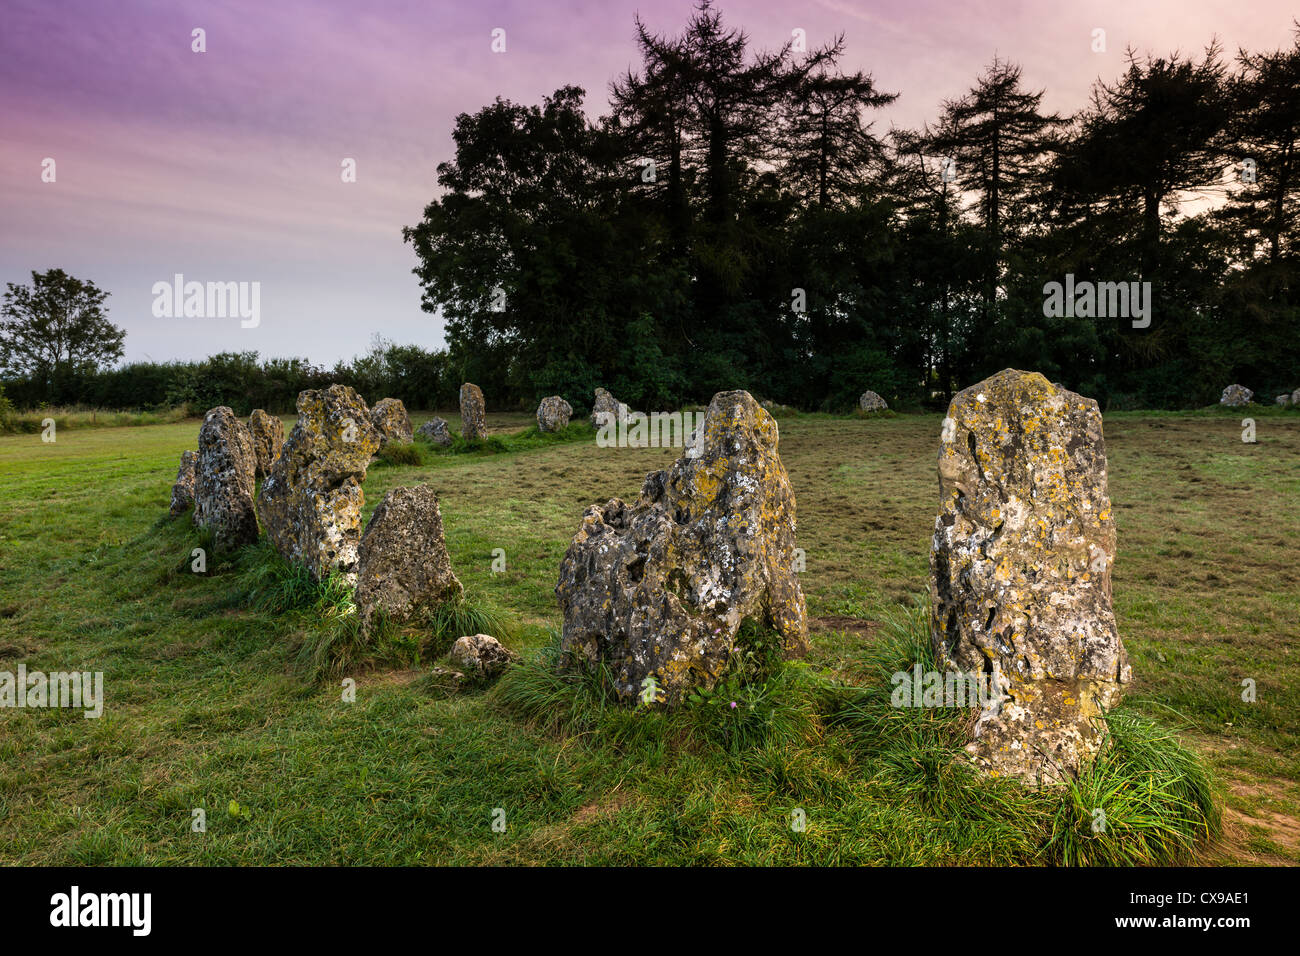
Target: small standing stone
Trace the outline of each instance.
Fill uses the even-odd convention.
[[[412,425],[406,409],[400,400],[392,398],[384,398],[371,407],[370,416],[371,424],[380,435],[382,444],[393,442],[400,444],[409,444],[413,439]]]
[[[1232,384],[1224,389],[1219,404],[1229,407],[1242,407],[1250,404],[1254,396],[1253,391],[1239,384]]]
[[[430,421],[425,423],[417,430],[416,435],[429,442],[444,447],[450,447],[453,442],[449,429],[448,423],[440,417],[435,417]]]
[[[214,532],[214,547],[225,552],[256,541],[258,537],[258,522],[253,496],[255,485],[256,458],[251,435],[243,422],[225,405],[207,411],[200,430],[195,471],[194,524]]]
[[[285,432],[283,424],[277,416],[273,416],[261,409],[255,409],[251,414],[248,424],[249,431],[253,440],[256,457],[256,478],[263,478],[268,474],[284,442]]]
[[[570,404],[559,395],[544,398],[539,405],[536,414],[537,421],[539,430],[543,432],[556,432],[568,426],[573,410]]]
[[[594,401],[590,420],[593,427],[600,428],[606,426],[614,425],[619,422],[626,421],[630,412],[629,406],[615,399],[610,392],[602,387],[597,387],[594,392]]]
[[[471,675],[481,680],[490,680],[500,675],[513,661],[517,660],[517,656],[493,637],[484,634],[459,637],[453,645],[449,653],[449,659],[455,664]]]
[[[195,468],[197,460],[197,453],[193,451],[186,451],[182,453],[178,472],[171,493],[169,513],[172,518],[177,517],[184,513],[193,506],[195,494]]]
[[[859,407],[862,412],[872,412],[888,410],[887,402],[877,393],[868,389],[861,396],[859,402]]]
[[[461,434],[467,440],[487,438],[485,418],[485,401],[481,389],[473,383],[464,383],[460,390],[460,409],[462,421]]]

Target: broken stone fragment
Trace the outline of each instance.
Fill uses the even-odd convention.
[[[778,453],[778,423],[745,390],[715,394],[706,414],[698,456],[684,455],[667,470],[647,475],[637,504],[630,507],[618,499],[589,507],[562,563],[556,592],[564,619],[561,647],[576,666],[606,665],[613,677],[618,695],[630,702],[652,685],[663,702],[674,706],[695,688],[711,688],[728,669],[742,623],[747,620],[778,632],[785,656],[801,654],[807,650],[806,607],[795,569],[795,498]]]
[[[359,543],[355,599],[363,631],[369,633],[380,616],[396,624],[422,625],[440,604],[461,599],[464,589],[452,570],[446,546],[438,498],[428,485],[400,487],[389,492],[374,510]]]
[[[368,407],[353,388],[335,384],[326,389],[304,390],[297,398],[298,418],[260,491],[256,506],[269,540],[286,561],[303,566],[318,580],[337,570],[348,583],[354,583],[364,498],[361,486],[369,461],[378,449],[381,438],[371,424]]]
[[[460,390],[460,409],[462,421],[461,435],[468,440],[482,439],[487,437],[487,430],[485,420],[485,401],[481,389],[473,383],[464,383]]]
[[[244,423],[237,418],[229,407],[220,406],[207,411],[200,429],[195,467],[194,521],[197,526],[211,531],[214,536],[214,548],[227,552],[258,539],[258,522],[253,499],[256,463],[252,437]]]
[[[455,641],[449,653],[449,660],[468,674],[480,680],[490,680],[496,678],[512,663],[518,659],[516,655],[493,637],[485,634],[477,634],[469,636],[462,636]]]
[[[248,427],[253,440],[256,458],[256,478],[266,478],[283,444],[285,434],[283,424],[278,417],[272,415],[261,409],[255,409],[250,416]]]
[[[943,424],[939,459],[940,509],[934,528],[931,552],[933,648],[941,667],[973,675],[987,675],[1002,689],[982,712],[967,750],[976,763],[992,774],[1032,783],[1057,781],[1072,774],[1097,752],[1104,734],[1104,712],[1117,701],[1132,675],[1111,605],[1111,570],[1116,554],[1116,525],[1107,489],[1107,470],[1101,415],[1096,402],[1049,383],[1042,375],[1008,369],[955,395]]]

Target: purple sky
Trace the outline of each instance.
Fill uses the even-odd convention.
[[[532,104],[567,82],[585,87],[591,114],[605,112],[608,79],[636,63],[632,16],[638,9],[656,32],[678,32],[691,12],[693,0],[573,0],[559,1],[340,0],[5,0],[0,47],[0,282],[26,282],[31,271],[59,266],[108,290],[111,319],[127,330],[126,359],[197,358],[220,350],[256,350],[265,355],[301,355],[326,364],[365,350],[373,334],[432,347],[442,343],[441,322],[420,310],[413,255],[399,235],[435,194],[435,164],[450,157],[452,118],[501,97]],[[964,0],[727,0],[719,4],[728,22],[745,28],[756,46],[775,48],[801,27],[812,46],[846,33],[845,69],[871,71],[882,89],[903,94],[877,121],[877,130],[932,121],[943,99],[960,95],[995,54],[1022,64],[1028,86],[1047,89],[1046,108],[1068,113],[1084,105],[1092,80],[1119,74],[1126,45],[1161,54],[1177,49],[1198,53],[1216,33],[1230,53],[1290,46],[1295,4],[1289,0],[1089,0],[1028,2]],[[261,323],[242,329],[237,318],[154,318],[152,286],[180,272],[189,280],[261,282]],[[357,183],[342,183],[339,166],[346,156],[357,161]],[[205,29],[207,52],[191,52],[191,29]],[[1091,52],[1092,29],[1106,30],[1107,53]],[[506,53],[491,52],[492,30],[506,30]],[[45,157],[56,160],[57,182],[40,181]]]

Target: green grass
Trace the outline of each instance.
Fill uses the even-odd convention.
[[[1300,809],[1300,663],[1297,659],[1300,414],[1258,414],[1258,444],[1242,445],[1239,414],[1107,415],[1107,444],[1120,547],[1113,580],[1117,614],[1136,682],[1110,723],[1114,746],[1074,787],[1035,794],[974,777],[952,756],[963,740],[960,713],[887,709],[886,669],[929,652],[915,627],[914,597],[926,588],[940,416],[861,419],[806,414],[781,419],[781,453],[795,489],[813,643],[808,660],[775,666],[759,652],[731,682],[680,709],[614,707],[599,675],[554,671],[557,567],[587,505],[615,496],[634,500],[645,474],[673,460],[673,449],[599,449],[593,439],[528,435],[530,415],[489,416],[505,450],[428,451],[421,463],[374,466],[365,481],[367,514],[393,486],[429,483],[439,496],[452,564],[470,596],[469,611],[441,627],[359,644],[345,625],[347,597],[305,584],[252,551],[211,557],[205,576],[188,570],[198,536],[187,520],[162,520],[180,451],[194,447],[199,423],[69,430],[51,444],[30,433],[0,438],[0,668],[104,670],[107,701],[99,721],[66,711],[0,711],[0,863],[231,864],[265,863],[924,864],[1203,862],[1297,863],[1293,828]],[[495,633],[526,659],[491,690],[455,688],[430,677],[446,642],[457,631]],[[191,809],[208,810],[208,833],[191,832]],[[1256,703],[1240,700],[1244,678],[1257,682]],[[343,701],[343,677],[356,680],[356,702]],[[1107,831],[1093,833],[1094,809],[1106,812]],[[491,829],[495,809],[506,812],[506,833]]]
[[[154,425],[181,422],[192,416],[193,412],[186,406],[153,411],[129,411],[107,410],[81,406],[53,407],[39,409],[19,410],[0,408],[0,434],[38,434],[46,429],[48,420],[53,419],[56,430]]]

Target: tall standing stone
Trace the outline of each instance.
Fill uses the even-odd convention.
[[[485,418],[485,401],[481,389],[473,383],[465,383],[461,386],[459,399],[462,422],[461,434],[467,440],[487,438]]]
[[[678,704],[691,689],[712,687],[728,668],[742,622],[747,619],[777,631],[787,657],[807,651],[806,603],[795,570],[795,498],[778,452],[778,423],[744,390],[715,394],[706,414],[699,454],[680,457],[668,470],[647,475],[638,502],[630,507],[618,499],[589,507],[561,565],[556,592],[563,615],[562,649],[581,666],[607,665],[620,696],[630,700],[654,686],[668,705]]]
[[[248,427],[254,443],[256,459],[256,477],[263,478],[268,475],[283,444],[285,435],[283,424],[277,416],[273,416],[261,409],[255,409],[250,416]]]
[[[1101,415],[1096,402],[1049,383],[1042,375],[1008,369],[955,395],[944,421],[939,459],[940,505],[931,550],[933,647],[941,666],[969,674],[986,674],[1000,691],[982,712],[966,751],[991,774],[1033,782],[1051,782],[1069,775],[1098,750],[1104,733],[1103,713],[1117,701],[1132,675],[1112,610],[1111,569],[1116,553],[1116,527],[1109,497]]]
[[[369,462],[379,447],[381,438],[370,423],[369,408],[353,388],[335,384],[326,389],[304,390],[297,398],[298,418],[258,495],[258,511],[270,541],[285,559],[307,568],[317,580],[332,572],[340,572],[349,583],[354,582],[364,497],[361,486]]]
[[[423,624],[438,605],[461,598],[464,589],[452,570],[446,546],[438,498],[428,485],[395,488],[387,494],[373,512],[359,544],[355,598],[363,630],[369,632],[380,614],[395,624]]]
[[[213,532],[215,549],[226,551],[254,542],[258,536],[258,522],[253,498],[256,462],[252,438],[247,428],[228,406],[220,406],[207,411],[200,429],[195,467],[195,495],[194,524]]]

